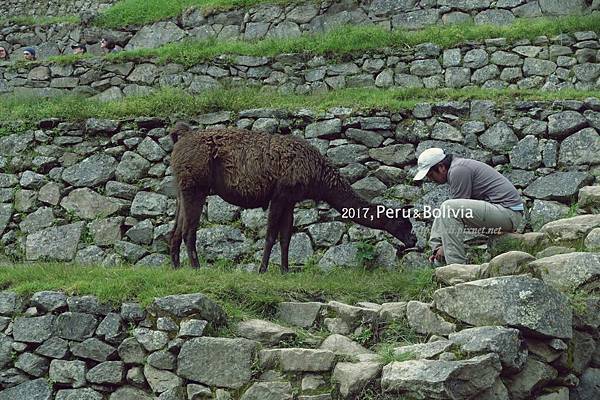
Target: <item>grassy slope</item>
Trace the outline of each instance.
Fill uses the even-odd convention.
[[[169,44],[156,49],[144,49],[114,53],[105,57],[112,61],[123,61],[156,58],[162,63],[173,62],[189,66],[224,55],[274,56],[289,53],[308,53],[312,55],[342,56],[346,54],[373,51],[385,48],[405,49],[423,43],[434,43],[444,48],[450,48],[469,41],[482,41],[486,39],[503,37],[512,42],[523,39],[533,40],[540,35],[554,36],[559,34],[580,31],[600,31],[600,16],[587,16],[583,17],[567,17],[552,19],[518,20],[510,26],[475,25],[433,26],[417,31],[409,31],[397,30],[390,32],[378,27],[368,26],[345,26],[324,34],[312,35],[303,35],[297,38],[283,39],[267,39],[253,42],[224,40],[187,41]],[[52,61],[64,63],[73,63],[73,58],[54,57]]]
[[[164,89],[147,96],[137,97],[128,97],[120,101],[102,103],[94,100],[74,97],[64,97],[48,99],[31,98],[27,99],[5,96],[0,99],[0,121],[6,121],[0,131],[6,133],[17,127],[17,121],[26,121],[30,124],[35,124],[39,119],[55,117],[71,120],[81,120],[93,117],[114,119],[144,115],[180,118],[221,110],[236,111],[253,108],[269,108],[294,109],[307,108],[319,111],[326,110],[332,107],[350,107],[356,109],[370,109],[395,111],[413,107],[416,103],[452,100],[493,99],[498,102],[510,102],[517,99],[553,101],[563,99],[582,100],[588,97],[600,97],[600,91],[567,91],[552,92],[533,90],[437,89],[385,89],[362,88],[338,90],[318,95],[288,95],[272,93],[265,97],[265,91],[255,88],[214,90],[194,96],[177,89]]]
[[[186,268],[178,270],[167,268],[123,267],[114,268],[79,266],[64,264],[36,264],[32,265],[20,265],[0,268],[0,287],[28,295],[43,290],[61,290],[71,294],[89,294],[98,296],[101,300],[117,303],[128,300],[135,300],[147,305],[153,298],[173,294],[201,292],[220,302],[234,318],[253,316],[270,316],[275,312],[277,304],[282,301],[321,301],[336,300],[353,304],[358,301],[382,302],[412,299],[429,299],[434,288],[431,269],[415,273],[408,273],[378,269],[370,273],[359,268],[339,269],[326,273],[312,267],[302,272],[280,275],[278,268],[271,266],[269,273],[262,275],[255,273],[236,271],[221,267],[203,268],[197,271]]]

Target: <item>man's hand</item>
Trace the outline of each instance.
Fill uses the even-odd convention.
[[[437,261],[443,262],[445,258],[444,255],[444,253],[443,246],[441,246],[439,247],[433,251],[433,255],[429,257],[429,261],[432,262],[434,262],[434,260],[439,260]]]

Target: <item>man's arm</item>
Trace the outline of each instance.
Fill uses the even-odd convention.
[[[448,176],[448,181],[450,193],[452,199],[470,199],[472,192],[472,172],[469,168],[462,166],[458,166],[452,169],[452,174]]]

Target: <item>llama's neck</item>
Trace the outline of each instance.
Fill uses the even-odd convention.
[[[347,218],[361,225],[371,228],[385,230],[389,221],[381,211],[377,206],[372,204],[357,194],[346,180],[336,170],[334,174],[328,174],[330,179],[325,179],[323,183],[323,199],[340,213],[342,217]]]

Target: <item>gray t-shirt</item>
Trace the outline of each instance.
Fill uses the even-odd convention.
[[[447,179],[452,199],[473,199],[486,201],[490,203],[501,205],[508,208],[517,209],[523,206],[521,198],[513,184],[505,177],[489,165],[476,160],[454,157],[450,166]]]

